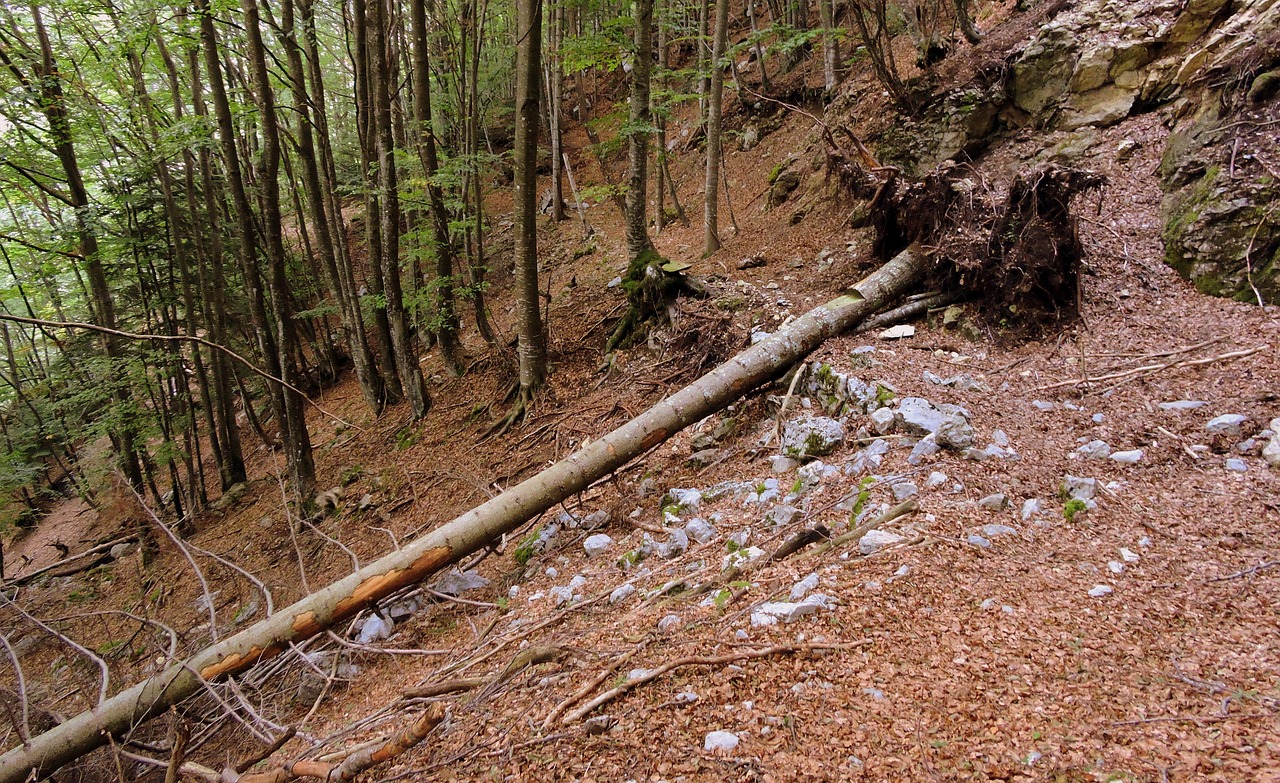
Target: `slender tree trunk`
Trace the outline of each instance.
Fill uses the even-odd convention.
[[[716,17],[711,68],[711,84],[708,107],[707,126],[707,144],[704,214],[704,257],[711,255],[720,249],[721,243],[718,234],[718,187],[720,178],[722,109],[724,72],[721,66],[726,47],[729,0],[716,0]]]
[[[516,29],[517,40],[516,63],[516,103],[514,196],[515,242],[514,254],[518,325],[519,390],[522,404],[528,401],[545,381],[547,370],[546,337],[540,313],[540,295],[538,283],[537,232],[537,138],[539,119],[542,9],[540,0],[517,0]]]
[[[282,233],[279,185],[280,145],[275,103],[260,30],[257,0],[241,0],[246,36],[246,50],[251,70],[262,133],[261,177],[258,184],[265,207],[262,219],[264,224],[274,326],[279,354],[280,378],[287,384],[280,392],[283,398],[284,418],[280,423],[293,492],[300,505],[309,504],[315,493],[315,469],[302,395],[296,389],[299,378],[293,355],[297,341]]]
[[[54,153],[62,167],[68,190],[68,201],[75,214],[77,239],[89,282],[94,317],[101,326],[114,329],[116,325],[114,303],[100,253],[97,235],[90,213],[90,202],[78,162],[62,88],[62,78],[38,5],[32,4],[31,13],[40,49],[40,63],[33,63],[41,104]],[[129,387],[122,380],[124,353],[118,340],[109,335],[104,335],[103,344],[113,377],[114,397],[124,419],[124,425],[113,430],[111,439],[126,478],[136,489],[143,486],[139,449],[131,422],[133,418]]]
[[[403,300],[399,251],[401,220],[391,98],[394,87],[386,31],[390,22],[384,0],[371,0],[369,53],[370,59],[370,88],[373,95],[373,123],[375,128],[379,195],[381,203],[380,227],[382,240],[381,273],[393,355],[401,385],[415,418],[424,417],[431,404],[409,332]]]
[[[557,223],[566,219],[563,186],[563,133],[562,128],[564,75],[559,51],[563,44],[565,15],[564,0],[556,0],[552,6],[549,28],[551,34],[548,70],[548,82],[547,89],[549,101],[548,109],[551,159],[551,219]]]
[[[625,196],[625,228],[628,254],[634,260],[652,249],[646,216],[647,196],[647,171],[651,118],[650,101],[653,43],[652,39],[654,0],[635,0],[633,6],[635,15],[634,36],[635,57],[631,75],[627,188]]]
[[[454,284],[454,246],[449,234],[448,221],[441,188],[435,180],[439,167],[438,154],[433,117],[426,0],[411,0],[411,20],[414,59],[413,68],[417,148],[421,157],[430,205],[432,233],[436,266],[435,278],[436,334],[446,366],[455,375],[460,375],[463,370]]]
[[[823,28],[823,58],[824,88],[827,93],[832,93],[838,85],[840,55],[839,48],[839,40],[835,31],[833,0],[818,0],[820,22]]]
[[[752,34],[755,39],[754,47],[758,67],[759,67],[762,91],[767,94],[770,90],[765,53],[765,49],[759,38],[760,32],[754,8],[755,0],[747,0],[746,7]]]

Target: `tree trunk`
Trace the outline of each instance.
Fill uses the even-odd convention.
[[[32,4],[31,11],[40,50],[41,62],[32,64],[40,94],[40,99],[54,153],[62,167],[68,190],[68,203],[74,211],[77,236],[92,296],[92,311],[97,323],[107,328],[115,328],[116,322],[112,297],[99,249],[97,235],[92,224],[88,194],[79,166],[62,87],[62,77],[38,5]],[[126,477],[136,489],[143,485],[140,459],[132,426],[127,424],[113,430],[110,438]],[[122,378],[124,357],[119,341],[109,335],[104,335],[103,343],[114,381],[116,404],[124,409],[132,406],[129,388]],[[126,410],[121,413],[126,423],[134,416]]]
[[[839,50],[839,40],[835,30],[833,0],[818,0],[820,22],[823,28],[823,56],[824,89],[829,94],[833,92],[838,85],[840,55]]]
[[[540,0],[517,0],[517,39],[515,89],[516,119],[514,149],[514,267],[518,317],[519,407],[526,403],[545,381],[547,369],[547,351],[546,336],[541,318],[537,262],[537,138],[539,119],[542,8]]]
[[[633,260],[651,249],[646,213],[647,201],[647,169],[651,119],[650,102],[652,62],[652,36],[654,0],[637,0],[634,4],[635,22],[634,36],[635,58],[631,75],[627,187],[625,198],[625,229],[628,254]]]
[[[565,0],[558,0],[552,5],[549,29],[551,35],[547,90],[549,102],[548,109],[551,161],[551,219],[557,223],[566,219],[563,186],[563,133],[562,129],[564,76],[560,55],[560,48],[564,39]]]
[[[431,85],[426,0],[411,0],[411,21],[413,44],[414,105],[417,145],[426,179],[431,215],[433,241],[436,264],[435,296],[436,316],[436,334],[446,366],[455,375],[461,375],[463,371],[453,272],[454,247],[449,234],[447,215],[440,186],[434,181],[439,167],[431,98]]]
[[[402,291],[399,247],[401,216],[394,139],[391,94],[395,87],[386,33],[389,23],[384,0],[372,0],[369,29],[370,86],[373,99],[373,123],[375,127],[379,194],[381,205],[380,224],[382,247],[380,268],[393,357],[404,394],[416,419],[426,415],[431,403],[408,329]]]
[[[642,414],[542,472],[400,549],[207,649],[122,692],[0,756],[0,783],[21,783],[33,772],[40,778],[153,717],[203,689],[204,682],[239,673],[301,641],[349,619],[377,601],[421,580],[478,550],[644,454],[688,426],[730,404],[758,386],[782,374],[833,335],[846,330],[906,293],[924,273],[926,256],[915,248],[906,250],[837,299],[821,305]]]
[[[315,495],[315,469],[302,395],[296,390],[299,379],[293,355],[297,340],[290,288],[286,272],[287,261],[283,241],[279,186],[280,145],[273,89],[266,63],[260,27],[257,0],[241,0],[246,36],[246,53],[249,59],[262,137],[261,174],[258,186],[264,206],[262,221],[264,229],[272,308],[280,374],[285,386],[278,391],[283,398],[284,419],[279,422],[293,491],[300,505],[308,504]]]
[[[718,234],[718,186],[720,177],[722,110],[724,72],[721,64],[726,47],[729,0],[716,0],[716,17],[711,68],[711,81],[707,117],[706,147],[707,151],[704,214],[704,258],[720,250],[721,244]]]

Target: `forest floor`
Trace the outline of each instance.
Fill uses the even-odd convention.
[[[490,686],[447,696],[449,721],[418,748],[365,776],[372,780],[825,780],[1280,781],[1280,472],[1267,468],[1251,438],[1280,413],[1280,312],[1200,295],[1163,263],[1157,168],[1168,130],[1156,112],[1092,134],[1077,164],[1108,175],[1106,193],[1079,206],[1086,267],[1079,318],[1034,340],[992,325],[967,332],[922,322],[912,338],[889,342],[870,334],[830,339],[813,357],[850,376],[967,410],[981,446],[1000,444],[1004,456],[975,461],[944,450],[914,465],[900,436],[844,445],[821,459],[832,469],[774,472],[778,387],[757,393],[684,433],[466,565],[489,582],[454,599],[421,592],[387,640],[311,645],[311,669],[293,654],[239,685],[254,711],[196,755],[216,768],[275,727],[299,728],[279,758],[303,752],[310,738],[337,750],[403,727],[422,702],[406,692],[459,677],[489,677]],[[191,541],[254,574],[279,608],[524,479],[632,417],[746,345],[752,328],[766,331],[834,296],[872,267],[867,232],[844,228],[847,206],[825,196],[821,171],[802,165],[807,180],[786,205],[763,209],[770,172],[791,154],[820,154],[811,122],[797,113],[750,151],[727,154],[727,178],[739,232],[721,212],[725,249],[702,260],[698,153],[678,153],[674,169],[694,225],[670,227],[655,244],[712,284],[712,298],[682,303],[675,322],[601,374],[601,346],[625,299],[609,282],[626,270],[621,218],[608,202],[585,211],[596,233],[587,239],[576,216],[541,233],[552,359],[551,381],[523,424],[501,439],[482,439],[513,377],[507,353],[491,351],[467,328],[472,371],[451,379],[433,353],[425,360],[435,406],[420,424],[399,408],[372,419],[351,377],[317,399],[354,427],[312,411],[311,432],[322,486],[344,487],[339,509],[310,527],[283,511],[280,455],[254,450],[250,488],[238,502],[202,518]],[[176,630],[179,651],[193,651],[264,614],[266,596],[237,572],[167,544],[146,571],[135,554],[99,570],[22,589],[19,603],[39,618],[75,617],[61,626],[112,664],[112,692],[157,669],[167,642],[114,610],[152,617]],[[717,581],[726,557],[737,549],[770,551],[791,533],[820,521],[838,532],[863,491],[868,509],[894,504],[903,481],[917,484],[919,511],[883,526],[903,538],[864,557],[856,544],[757,564],[737,581]],[[85,708],[97,693],[95,665],[33,629],[16,637],[35,706],[65,716]],[[15,575],[57,560],[54,539],[76,550],[110,532],[96,513],[66,508],[58,525],[6,548],[6,574]],[[976,164],[997,187],[1074,136],[1025,132],[998,144]],[[499,194],[488,209],[495,226],[491,304],[505,342],[512,332],[509,200]],[[660,545],[696,516],[713,531],[681,552],[620,565],[649,538]],[[1067,520],[1059,489],[1066,475],[1098,479],[1096,506]],[[765,604],[802,596],[807,590],[827,596],[796,621],[767,624]],[[694,662],[656,676],[579,717],[571,713],[596,694],[684,658]],[[1246,356],[1086,383],[1080,381],[1183,358],[1206,359],[1257,348]],[[1095,440],[1143,454],[1135,464],[1084,457],[1079,447]],[[551,660],[499,677],[521,649],[543,649]],[[1212,435],[1204,426],[1222,413],[1246,416],[1238,435]],[[554,523],[560,532],[521,566],[515,552]],[[664,511],[665,491],[697,488],[702,500]],[[822,405],[799,388],[785,416],[800,417]],[[727,420],[708,465],[688,459]],[[790,492],[797,516],[777,527],[769,516]],[[587,557],[584,539],[603,532],[613,540],[605,554]],[[709,732],[734,735],[734,749],[707,751]],[[608,526],[587,532],[574,523],[604,509]],[[924,374],[974,380],[970,389],[935,385]],[[601,181],[582,152],[580,182]],[[1186,411],[1160,407],[1175,400],[1204,403]],[[121,499],[110,519],[139,514]],[[851,435],[869,423],[857,413],[846,422]],[[562,721],[552,710],[581,691]],[[611,601],[625,582],[637,592]]]

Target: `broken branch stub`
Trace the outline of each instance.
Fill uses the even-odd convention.
[[[638,457],[686,427],[719,410],[786,370],[831,336],[848,329],[909,291],[923,275],[925,254],[909,247],[843,295],[814,309],[768,339],[754,345],[654,407],[535,476],[392,553],[209,648],[122,692],[0,756],[0,783],[18,783],[32,777],[41,778],[107,742],[108,736],[121,736],[200,690],[204,682],[244,671],[258,662],[353,615],[375,602],[480,549]]]

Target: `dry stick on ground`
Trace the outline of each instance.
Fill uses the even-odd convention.
[[[19,715],[9,715],[21,741],[25,744],[30,739],[29,716],[30,710],[24,673],[18,656],[10,644],[6,635],[0,633],[0,645],[4,646],[7,655],[15,673],[15,683],[17,687],[16,701],[19,708]],[[6,710],[12,710],[12,702],[6,700]]]
[[[608,679],[616,670],[625,665],[639,652],[646,647],[647,639],[631,650],[613,659],[601,672],[577,691],[557,704],[546,717],[542,724],[542,731],[548,731],[557,719],[574,704],[585,698]]]
[[[1194,360],[1179,360],[1172,362],[1148,365],[1113,374],[1090,378],[1088,383],[1096,383],[1115,380],[1128,380],[1141,376],[1149,375],[1164,370],[1207,365],[1247,357],[1260,352],[1270,346],[1262,345],[1255,348],[1225,353],[1217,356]],[[1078,386],[1082,384],[1082,380],[1076,379],[1033,388],[1035,392],[1073,386]]]
[[[5,587],[20,586],[27,584],[42,575],[61,569],[86,558],[107,553],[104,560],[111,560],[109,553],[111,549],[118,545],[131,543],[137,541],[137,536],[125,536],[99,544],[82,552],[26,574],[14,577],[3,582]],[[101,564],[102,560],[96,559],[89,563],[80,565],[69,571],[60,571],[52,576],[69,576],[87,570]]]
[[[1280,561],[1266,561],[1247,569],[1228,575],[1207,580],[1207,583],[1213,583],[1227,581],[1242,578],[1270,568],[1280,566]]]
[[[561,719],[561,725],[567,725],[579,721],[599,707],[637,687],[652,681],[674,669],[689,666],[718,666],[733,663],[742,660],[821,650],[851,650],[873,643],[869,638],[841,644],[782,645],[761,649],[755,649],[714,657],[691,656],[668,662],[635,679],[628,679],[625,683],[607,691]]]
[[[0,321],[7,321],[46,328],[63,329],[76,329],[100,333],[132,340],[171,342],[188,342],[197,344],[222,353],[246,367],[253,373],[298,394],[311,405],[327,417],[349,428],[364,433],[364,429],[327,410],[298,388],[256,366],[246,358],[227,347],[203,338],[187,335],[167,335],[126,332],[89,323],[53,321],[18,316],[0,312]]]
[[[945,292],[932,296],[922,298],[892,309],[868,319],[853,330],[854,335],[882,328],[916,318],[934,309],[952,304],[963,299],[967,295],[962,292]]]
[[[63,643],[94,663],[100,671],[100,683],[98,697],[96,704],[101,705],[106,701],[109,683],[109,669],[106,663],[102,658],[55,629],[30,614],[15,601],[7,596],[0,595],[14,610],[30,622],[52,635]]]

